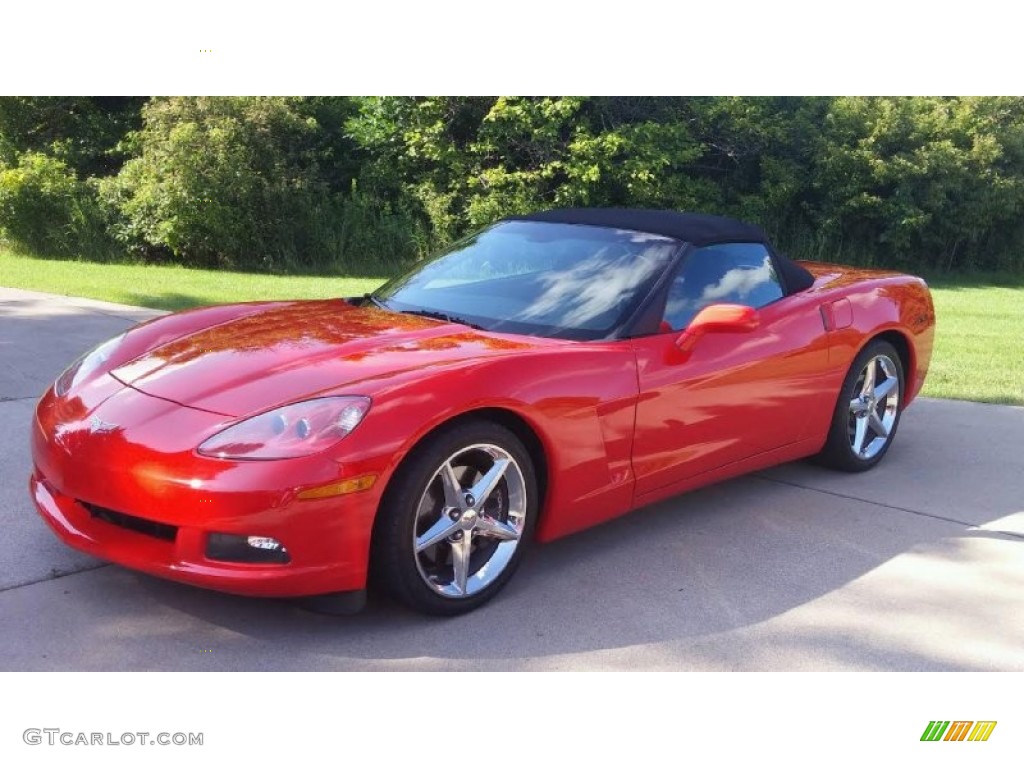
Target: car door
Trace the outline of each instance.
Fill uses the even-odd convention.
[[[820,384],[828,362],[828,346],[817,305],[799,295],[787,297],[767,246],[756,243],[731,243],[692,249],[666,287],[661,332],[632,340],[637,360],[639,389],[633,455],[637,497],[800,439],[805,434],[810,414],[818,412],[829,392]],[[702,307],[718,303],[742,304],[758,309],[758,327],[748,331],[714,332],[703,334],[687,354],[681,353],[675,341]]]

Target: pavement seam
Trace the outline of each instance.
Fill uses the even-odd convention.
[[[128,314],[121,314],[115,309],[109,309],[101,307],[80,304],[73,301],[68,301],[64,304],[74,309],[89,313],[131,321],[137,323],[141,323],[150,318],[146,317],[142,318]],[[168,313],[166,311],[148,307],[124,305],[127,309],[132,310],[136,309],[140,311],[149,312],[157,312],[161,315]],[[66,296],[57,294],[52,295],[64,299],[72,299],[77,297]]]
[[[884,508],[907,513],[940,521],[963,526],[967,528],[984,531],[990,534],[995,534],[1020,540],[1024,540],[1024,534],[996,529],[984,528],[974,523],[944,516],[858,497],[833,491],[803,485],[793,482],[769,477],[755,473],[752,477],[765,481],[828,495],[839,498],[870,504]]]
[[[56,580],[82,573],[94,571],[102,568],[109,567],[112,563],[101,563],[72,571],[64,572],[54,575],[12,585],[4,587],[0,587],[0,594],[20,588],[42,583]]]
[[[19,396],[15,397],[7,396],[0,396],[0,403],[10,402],[14,402],[27,400],[31,400],[37,398],[33,394],[28,396]]]
[[[80,305],[74,305],[78,308],[101,315],[132,321],[136,323],[140,323],[151,318],[141,318],[129,315],[118,314],[117,312],[105,310],[93,307],[84,307]],[[140,310],[153,311],[161,312],[161,314],[167,314],[160,310],[152,310],[151,308],[139,307]]]

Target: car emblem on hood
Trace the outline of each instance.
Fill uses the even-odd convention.
[[[109,433],[117,429],[120,425],[104,421],[96,416],[92,416],[89,421],[89,432],[95,434],[102,434]]]

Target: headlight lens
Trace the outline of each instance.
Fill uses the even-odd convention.
[[[292,404],[257,415],[223,430],[205,441],[197,448],[200,455],[228,459],[284,459],[309,455],[325,449],[343,438],[358,426],[370,408],[370,398],[356,396],[339,396],[319,398]]]
[[[61,397],[65,396],[70,390],[80,384],[105,365],[123,339],[124,333],[101,344],[72,363],[57,379],[54,386],[55,393]]]

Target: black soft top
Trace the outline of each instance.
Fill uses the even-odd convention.
[[[666,236],[690,243],[698,247],[718,243],[739,242],[768,243],[766,235],[759,227],[734,219],[720,216],[652,209],[597,208],[564,208],[508,217],[512,220],[588,225],[628,230]],[[787,295],[805,290],[813,285],[814,277],[805,268],[779,253],[773,253]]]
[[[759,227],[726,217],[713,215],[649,209],[597,208],[565,208],[509,217],[509,219],[598,226],[636,231],[667,236],[701,246],[719,242],[768,242],[765,234]]]

